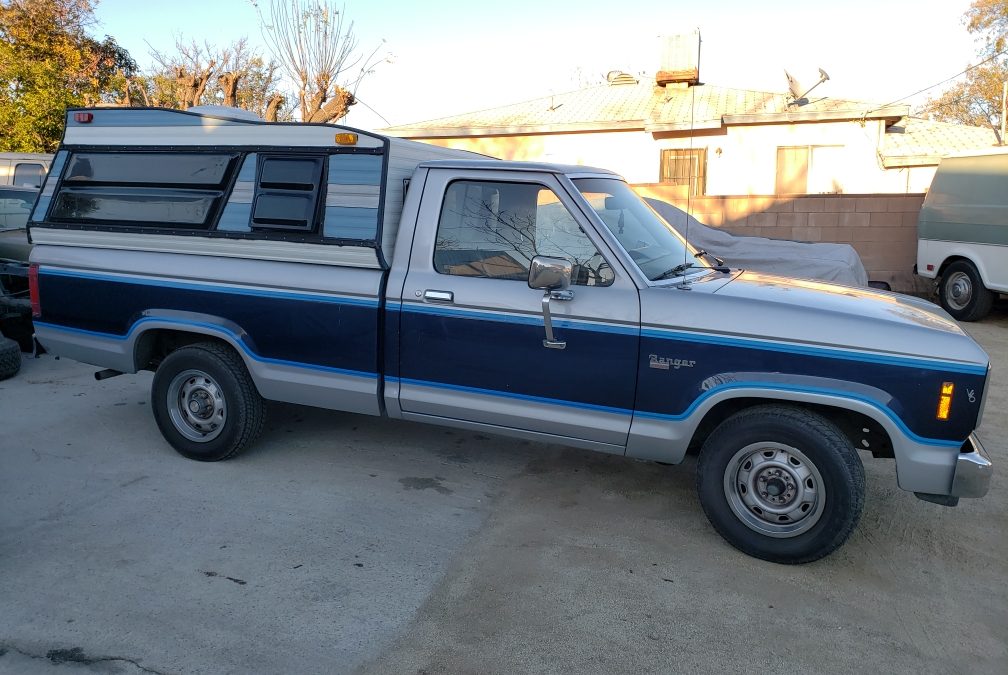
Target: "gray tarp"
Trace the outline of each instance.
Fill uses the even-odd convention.
[[[661,200],[646,198],[647,203],[695,247],[723,259],[727,266],[765,272],[783,276],[821,280],[862,287],[869,285],[867,274],[856,250],[848,244],[794,241],[735,235],[706,225],[689,216],[687,233],[687,214],[680,209]]]

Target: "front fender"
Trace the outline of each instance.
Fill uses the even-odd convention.
[[[681,462],[695,433],[704,419],[717,404],[734,399],[754,399],[769,403],[782,401],[826,406],[859,413],[877,422],[890,438],[896,461],[899,487],[906,490],[946,495],[950,489],[960,442],[923,438],[913,433],[890,407],[892,397],[876,388],[854,382],[788,375],[786,384],[779,373],[763,373],[763,381],[742,381],[734,373],[708,378],[709,386],[684,413],[677,415],[664,415],[635,411],[628,440],[627,455],[638,458],[675,463]],[[756,377],[756,373],[746,373],[749,378]]]

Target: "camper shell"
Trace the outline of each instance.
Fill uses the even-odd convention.
[[[188,111],[131,108],[70,111],[63,142],[33,215],[30,236],[35,244],[70,240],[95,247],[113,239],[118,247],[151,250],[161,247],[172,252],[325,264],[376,269],[386,268],[394,247],[407,183],[420,161],[477,155],[331,125],[263,122]],[[57,181],[64,187],[60,203],[52,205]]]

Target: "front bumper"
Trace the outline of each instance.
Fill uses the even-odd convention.
[[[991,461],[978,436],[973,432],[964,444],[973,447],[971,452],[964,446],[965,452],[960,452],[957,458],[950,495],[955,497],[972,498],[981,498],[988,492],[993,470]]]

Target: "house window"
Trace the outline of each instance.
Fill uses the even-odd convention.
[[[660,173],[659,182],[681,187],[684,195],[697,196],[706,194],[706,148],[699,149],[665,149],[661,151]]]
[[[775,189],[776,194],[808,194],[843,193],[841,178],[844,146],[783,146],[777,148],[777,165]]]

